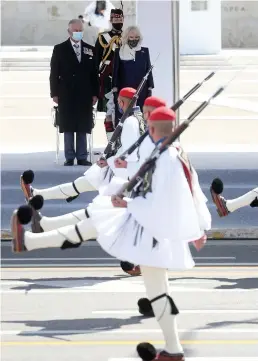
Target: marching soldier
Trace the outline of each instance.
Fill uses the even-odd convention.
[[[123,11],[120,9],[112,9],[110,15],[110,21],[113,28],[109,31],[103,32],[99,34],[98,39],[95,45],[96,55],[97,59],[97,63],[99,67],[100,83],[100,90],[99,99],[98,103],[97,110],[101,112],[107,112],[107,104],[108,100],[104,96],[111,91],[112,87],[112,80],[113,62],[114,52],[116,48],[121,46],[121,41],[122,31],[124,19]],[[110,124],[105,124],[107,128],[110,128]]]

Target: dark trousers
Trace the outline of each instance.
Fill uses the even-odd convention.
[[[76,132],[76,149],[75,151],[74,140],[74,133],[70,132],[64,132],[64,152],[66,160],[74,160],[75,158],[78,160],[86,160],[87,158],[87,138],[86,133],[82,132]]]

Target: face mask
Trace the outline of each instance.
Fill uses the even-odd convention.
[[[138,47],[137,46],[139,42],[139,40],[128,40],[128,45],[132,48]]]
[[[113,23],[112,26],[115,30],[120,31],[122,29],[123,25],[123,23]]]
[[[118,104],[118,111],[122,114],[123,114],[123,110]]]
[[[82,40],[83,36],[83,32],[73,32],[72,38],[76,41],[78,41]]]

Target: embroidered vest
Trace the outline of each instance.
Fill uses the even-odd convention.
[[[133,197],[131,198],[135,198],[137,196],[141,196],[145,197],[148,192],[152,192],[152,180],[156,167],[156,163],[154,163],[154,166],[147,172],[146,173],[143,179],[143,181],[136,190],[132,193]],[[193,194],[192,173],[192,168],[191,164],[187,155],[184,151],[181,146],[173,146],[177,149],[178,153],[178,158],[180,161],[182,165],[184,172],[186,178],[191,192]]]

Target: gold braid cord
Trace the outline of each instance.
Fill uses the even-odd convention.
[[[121,40],[122,39],[118,36],[117,35],[111,38],[110,42],[108,44],[104,44],[102,40],[102,34],[99,35],[99,40],[100,44],[104,49],[105,51],[108,47],[109,49],[107,53],[102,60],[102,63],[104,63],[110,54],[112,50],[113,44],[119,45]]]

